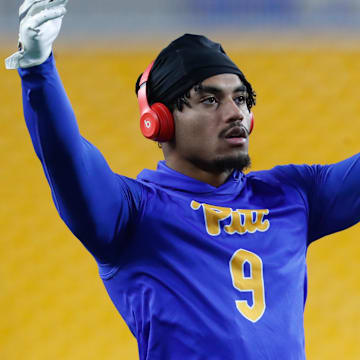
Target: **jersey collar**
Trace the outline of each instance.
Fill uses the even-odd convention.
[[[167,166],[165,160],[159,162],[156,170],[145,169],[138,175],[137,180],[143,181],[155,184],[159,186],[181,191],[192,193],[206,193],[229,194],[240,191],[245,183],[245,175],[236,169],[229,177],[225,183],[218,187],[216,187],[187,176],[172,169]]]

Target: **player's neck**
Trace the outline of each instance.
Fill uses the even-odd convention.
[[[187,176],[216,187],[221,186],[227,179],[232,172],[232,170],[228,170],[220,172],[207,171],[194,164],[190,162],[172,158],[167,158],[169,159],[165,159],[167,166],[172,169]]]

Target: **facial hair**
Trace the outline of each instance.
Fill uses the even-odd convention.
[[[234,170],[238,170],[242,172],[247,169],[251,168],[251,160],[248,154],[244,155],[245,154],[240,154],[242,155],[235,156],[217,157],[213,162],[213,166],[212,166],[216,171],[217,172],[230,172]]]
[[[205,161],[202,159],[197,158],[193,158],[190,160],[194,165],[203,170],[211,173],[218,174],[226,172],[230,174],[234,170],[238,170],[242,172],[243,171],[251,167],[251,160],[248,154],[240,154],[233,156],[219,156],[211,161]]]

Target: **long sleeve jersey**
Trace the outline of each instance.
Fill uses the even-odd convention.
[[[221,360],[256,359],[299,360],[305,358],[303,316],[307,288],[306,255],[308,245],[314,240],[349,227],[360,221],[360,153],[334,165],[296,165],[276,166],[272,170],[244,173],[235,170],[223,185],[215,187],[186,176],[168,167],[164,161],[159,162],[157,170],[143,170],[135,180],[116,174],[109,167],[98,149],[81,136],[74,114],[55,67],[54,60],[51,55],[46,62],[39,66],[19,70],[22,81],[24,115],[35,151],[41,162],[58,212],[69,228],[95,258],[100,274],[108,293],[117,309],[138,341],[140,360]]]

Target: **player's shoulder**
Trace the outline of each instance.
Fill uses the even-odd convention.
[[[118,174],[116,174],[116,178],[119,186],[119,191],[121,191],[123,195],[126,199],[128,203],[132,205],[134,208],[139,209],[141,203],[143,198],[144,190],[144,184],[138,180],[133,178]]]
[[[288,164],[286,165],[278,165],[270,169],[266,170],[257,171],[251,172],[247,175],[248,180],[253,181],[262,181],[270,184],[286,186],[302,187],[307,185],[314,179],[320,165],[296,164]]]
[[[145,200],[153,195],[159,190],[157,185],[146,179],[144,179],[139,175],[135,178],[133,178],[118,174],[116,174],[118,180],[120,191],[126,196],[127,200],[131,202],[138,208]],[[140,173],[142,174],[145,170]]]

